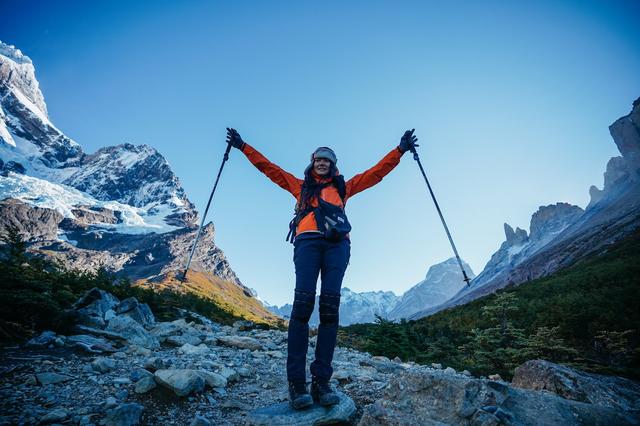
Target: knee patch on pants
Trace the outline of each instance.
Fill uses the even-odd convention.
[[[321,294],[319,300],[319,311],[320,323],[328,325],[337,325],[339,320],[339,313],[340,295],[325,294]]]
[[[315,294],[310,292],[295,290],[294,302],[291,315],[291,319],[295,319],[304,323],[308,323],[313,311],[315,299]]]

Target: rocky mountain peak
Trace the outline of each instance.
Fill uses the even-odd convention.
[[[389,318],[394,319],[409,318],[416,313],[433,306],[440,304],[452,297],[465,286],[459,266],[455,257],[452,257],[444,261],[431,266],[428,270],[425,279],[405,292],[394,308],[389,312]],[[474,278],[475,276],[469,265],[463,261],[463,265],[470,278]]]
[[[623,191],[630,186],[637,185],[640,183],[640,97],[633,102],[632,111],[627,115],[620,118],[613,123],[609,128],[610,133],[616,145],[622,156],[613,157],[608,161],[604,175],[604,183],[602,191],[594,186],[590,190],[590,194],[591,198],[586,210],[589,210],[602,200],[607,200],[618,196],[618,192]]]
[[[540,206],[538,210],[532,215],[530,225],[530,238],[533,240],[539,240],[551,234],[556,234],[565,229],[568,225],[572,223],[584,213],[583,209],[577,206],[568,203],[558,202],[558,203],[545,206]]]
[[[529,238],[526,231],[518,227],[517,226],[515,232],[509,224],[504,223],[504,229],[506,240],[506,244],[509,246],[515,246],[523,244],[527,242]]]
[[[47,175],[46,169],[75,166],[83,152],[79,145],[64,135],[50,122],[44,98],[39,86],[31,60],[17,49],[0,41],[0,154],[5,161],[12,161],[32,170],[32,174]]]
[[[624,170],[632,182],[640,182],[640,97],[633,102],[632,111],[627,115],[616,120],[609,128],[610,133],[618,149],[622,155],[623,161],[618,160],[617,171]],[[605,173],[605,191],[607,188],[607,173]]]
[[[30,101],[44,117],[48,117],[47,109],[43,95],[39,88],[39,84],[35,76],[35,70],[33,65],[31,59],[14,46],[4,43],[0,40],[0,84],[11,88],[18,91]]]
[[[145,207],[151,203],[164,204],[176,215],[173,219],[174,224],[180,226],[190,226],[195,220],[196,214],[194,205],[188,200],[179,180],[164,157],[155,149],[147,145],[135,145],[127,143],[113,146],[102,148],[95,153],[84,157],[82,161],[82,167],[66,179],[64,183],[89,194],[99,200],[115,200],[136,207]]]

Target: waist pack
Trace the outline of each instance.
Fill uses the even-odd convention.
[[[293,242],[295,238],[295,230],[300,220],[310,212],[313,212],[319,232],[323,234],[324,238],[330,241],[335,242],[341,241],[352,229],[345,212],[343,208],[325,201],[319,197],[318,200],[318,207],[307,210],[296,215],[289,225],[289,233],[287,236],[287,241]]]

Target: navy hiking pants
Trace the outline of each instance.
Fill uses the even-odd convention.
[[[287,376],[289,381],[306,381],[306,356],[308,348],[309,334],[308,322],[313,312],[318,275],[321,274],[321,290],[319,300],[319,314],[320,322],[315,352],[315,359],[310,366],[311,374],[323,380],[329,380],[333,372],[331,365],[335,348],[339,318],[340,291],[343,279],[350,257],[350,242],[348,238],[338,242],[330,242],[321,235],[305,235],[294,240],[294,260],[296,276],[296,283],[293,307],[289,323],[288,336]]]

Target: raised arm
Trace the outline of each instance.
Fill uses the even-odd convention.
[[[292,194],[296,199],[299,195],[303,181],[271,162],[257,150],[242,140],[238,132],[233,129],[227,128],[227,142],[232,144],[235,147],[241,150],[253,165],[275,183]]]
[[[416,144],[417,138],[413,134],[414,130],[407,130],[403,136],[399,145],[392,150],[375,165],[366,171],[355,176],[346,182],[346,199],[377,184],[398,165],[403,154],[407,151],[418,145]]]

